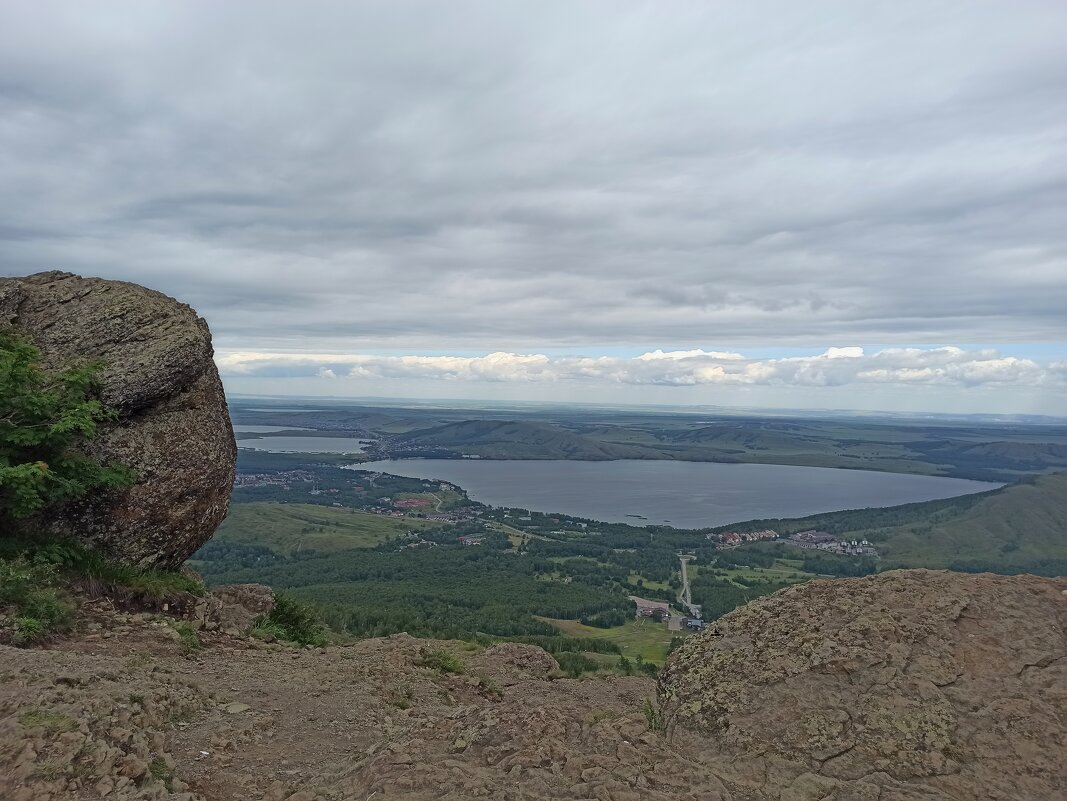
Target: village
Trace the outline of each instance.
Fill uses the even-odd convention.
[[[743,544],[771,540],[779,540],[789,545],[804,549],[812,549],[843,556],[878,556],[877,549],[867,540],[843,540],[828,532],[816,530],[807,530],[795,533],[784,539],[775,530],[768,529],[750,532],[727,532],[720,534],[707,534],[706,539],[718,542],[716,548],[723,549],[734,548]]]
[[[846,556],[878,556],[877,549],[867,540],[840,540],[834,535],[824,531],[808,530],[793,534],[788,541],[791,545],[806,549],[813,549]]]

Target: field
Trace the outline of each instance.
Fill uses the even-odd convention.
[[[266,502],[232,504],[229,515],[212,540],[221,544],[242,544],[263,546],[278,554],[288,556],[305,549],[323,552],[372,547],[413,530],[421,530],[438,524],[411,518],[397,519],[349,509],[303,504],[286,504]]]
[[[672,638],[678,636],[685,636],[685,632],[670,632],[665,624],[655,622],[649,619],[631,620],[620,626],[605,629],[588,626],[574,620],[564,620],[545,618],[540,618],[554,626],[565,636],[607,640],[619,645],[623,655],[631,659],[640,656],[643,660],[660,663],[665,660],[669,644]]]
[[[804,571],[800,560],[780,558],[769,568],[753,567],[740,567],[716,568],[724,573],[726,578],[733,579],[758,580],[765,579],[776,582],[783,581],[798,581],[818,577],[814,574]],[[687,568],[691,581],[701,572],[702,566],[698,564],[690,563]]]
[[[636,591],[642,587],[664,590],[669,590],[670,586],[667,582],[651,580],[637,573],[631,572],[628,577],[628,583],[634,587],[632,588]],[[641,586],[638,585],[638,581],[641,581]]]

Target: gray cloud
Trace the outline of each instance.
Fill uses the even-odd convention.
[[[818,3],[616,3],[224,3],[7,3],[0,13],[0,270],[12,274],[55,268],[141,281],[192,302],[210,320],[221,348],[233,350],[536,351],[553,347],[663,347],[827,346],[834,343],[1067,343],[1067,6],[1053,0],[1014,5],[991,2]]]

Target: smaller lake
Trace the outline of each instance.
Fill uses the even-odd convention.
[[[756,519],[801,517],[824,512],[889,506],[965,495],[998,488],[999,484],[961,479],[857,470],[761,464],[729,464],[679,461],[627,460],[596,462],[549,460],[453,460],[415,459],[374,461],[350,466],[357,470],[375,470],[407,477],[445,480],[464,488],[472,499],[495,506],[506,506],[634,525],[666,524],[681,528],[701,528]]]
[[[319,409],[297,408],[261,408],[243,407],[239,409],[243,411],[263,413],[299,413],[322,412],[327,410]]]
[[[275,453],[327,453],[354,454],[363,453],[367,445],[372,444],[371,441],[348,437],[335,437],[281,436],[279,437],[244,438],[238,440],[238,447]],[[290,427],[280,430],[292,430]]]
[[[314,430],[305,427],[293,426],[252,425],[233,424],[233,431],[236,433],[272,433],[284,431],[303,431]]]

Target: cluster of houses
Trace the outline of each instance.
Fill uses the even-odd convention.
[[[484,535],[462,535],[457,538],[458,543],[465,546],[477,546],[483,544],[485,537]]]
[[[424,547],[437,547],[437,542],[429,541],[416,537],[413,542],[409,542],[401,546],[401,549],[414,549]]]
[[[792,535],[789,539],[790,544],[801,548],[818,550],[840,555],[857,556],[877,556],[877,550],[868,540],[841,540],[836,536],[828,532],[815,530],[807,530]]]
[[[779,535],[776,531],[768,529],[766,530],[747,532],[726,532],[720,535],[712,534],[705,535],[707,539],[712,540],[717,539],[720,543],[715,547],[724,548],[730,548],[748,542],[753,542],[776,539]]]
[[[312,474],[302,470],[262,473],[238,473],[234,480],[234,487],[251,487],[278,486],[289,488],[292,483],[313,480]]]
[[[668,603],[644,599],[633,596],[629,596],[636,604],[635,619],[651,619],[657,622],[671,623],[672,615]],[[706,624],[700,617],[690,616],[692,617],[681,617],[679,623],[680,627],[691,630],[703,630]]]
[[[635,614],[635,619],[648,618],[652,618],[658,621],[666,621],[670,619],[671,615],[667,604],[660,606],[646,606],[638,605]]]

